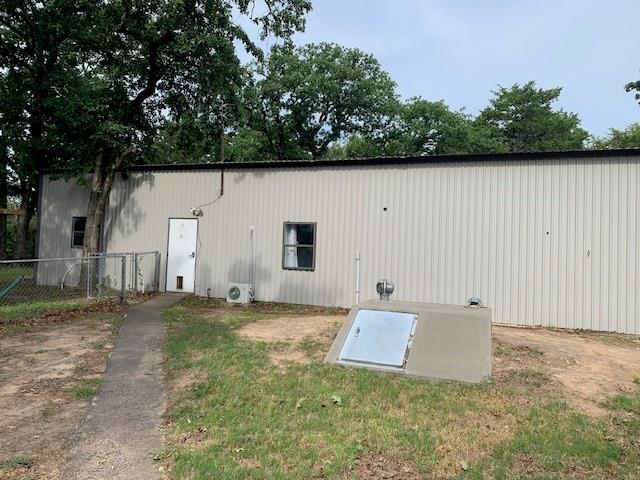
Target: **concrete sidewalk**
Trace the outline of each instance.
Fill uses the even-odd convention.
[[[178,294],[163,294],[144,303],[130,307],[113,351],[109,359],[101,387],[93,402],[76,438],[62,478],[76,480],[103,479],[154,479],[160,477],[158,465],[154,464],[153,457],[163,449],[162,435],[160,428],[167,401],[162,369],[162,352],[164,335],[161,312],[184,297]]]

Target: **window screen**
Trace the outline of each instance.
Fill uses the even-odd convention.
[[[82,248],[84,243],[84,236],[86,221],[86,217],[72,217],[72,225],[71,246],[77,248]]]
[[[284,227],[283,250],[283,269],[306,270],[314,270],[315,266],[315,237],[316,223],[297,223],[285,222]]]

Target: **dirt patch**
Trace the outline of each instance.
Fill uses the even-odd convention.
[[[568,400],[572,405],[588,414],[596,416],[606,413],[600,404],[605,400],[619,393],[630,393],[635,389],[634,379],[640,377],[640,341],[637,337],[539,329],[531,329],[495,326],[493,330],[494,344],[494,376],[498,380],[507,376],[522,376],[523,373],[531,379],[536,376],[547,376],[559,385]]]
[[[256,340],[260,340],[270,342],[299,342],[309,337],[313,338],[320,337],[328,330],[333,331],[343,323],[345,317],[339,316],[289,316],[283,317],[268,319],[251,323],[241,328],[238,332],[241,335]]]
[[[29,459],[29,463],[12,469],[0,467],[0,479],[17,477],[21,474],[27,474],[29,479],[55,479],[60,478],[73,433],[85,415],[89,402],[77,398],[77,389],[83,386],[83,380],[99,377],[104,371],[118,323],[118,314],[101,314],[87,319],[63,321],[61,317],[56,317],[55,324],[42,325],[37,322],[30,323],[28,332],[0,337],[0,453],[0,462],[10,463],[16,459]]]
[[[325,316],[288,316],[268,319],[250,323],[238,330],[238,334],[252,340],[269,342],[278,344],[270,354],[272,361],[281,366],[291,363],[305,363],[320,360],[324,357],[346,317],[337,315]]]
[[[415,465],[411,461],[390,457],[379,452],[373,452],[369,451],[358,459],[346,478],[355,478],[376,480],[387,479],[418,480],[425,478],[417,473]]]

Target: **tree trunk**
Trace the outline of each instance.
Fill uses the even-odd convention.
[[[0,208],[7,208],[8,204],[7,200],[8,194],[8,183],[7,179],[8,171],[7,172],[8,155],[7,146],[3,136],[0,140]],[[0,259],[7,259],[7,216],[3,214],[0,214]]]
[[[105,159],[105,152],[100,152],[97,157],[93,175],[91,182],[91,188],[89,202],[87,210],[83,251],[83,256],[94,254],[99,251],[100,243],[100,234],[104,213],[116,173],[120,169],[125,158],[135,152],[134,148],[127,148],[110,161]]]
[[[16,226],[15,243],[12,258],[15,259],[22,259],[27,257],[27,243],[29,239],[29,234],[30,224],[35,212],[35,200],[33,197],[33,193],[27,188],[22,190],[22,202],[21,207],[25,212],[21,215],[17,216]]]

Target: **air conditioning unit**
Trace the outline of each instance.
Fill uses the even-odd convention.
[[[242,283],[231,283],[228,288],[227,293],[227,302],[236,303],[250,303],[254,301],[254,288],[252,284]]]

